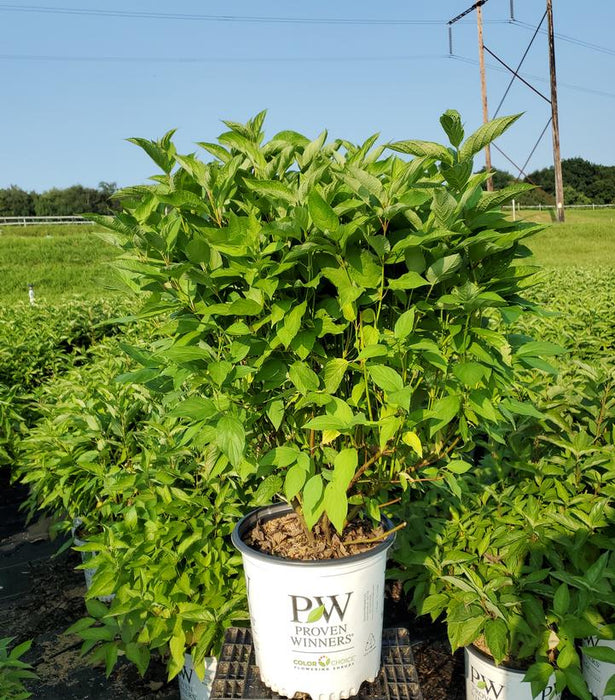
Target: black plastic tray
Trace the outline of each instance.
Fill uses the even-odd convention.
[[[282,698],[263,684],[255,660],[250,629],[234,627],[227,630],[218,663],[210,700],[233,700],[246,698],[262,700]],[[355,699],[366,700],[423,700],[416,670],[408,631],[404,628],[392,628],[383,630],[382,647],[382,665],[379,675],[374,683],[363,683]],[[309,698],[304,694],[295,697]]]

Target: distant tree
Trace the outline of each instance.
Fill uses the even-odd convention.
[[[8,188],[0,189],[0,216],[31,216],[35,214],[34,201],[34,193],[29,193],[15,185],[12,185]]]
[[[577,157],[562,160],[562,173],[564,185],[574,190],[571,194],[573,198],[584,197],[591,203],[602,204],[607,204],[615,202],[615,166],[605,166],[592,163],[582,158]],[[554,174],[553,166],[532,172],[527,178],[530,179],[551,195],[555,195]],[[568,200],[569,204],[576,203]]]
[[[506,171],[495,169],[492,172],[492,177],[493,185],[495,190],[500,190],[517,181],[511,174]],[[485,172],[486,168],[484,167],[477,172]],[[486,189],[486,184],[484,184],[482,188]]]
[[[563,191],[565,204],[572,205],[585,205],[592,204],[592,200],[583,193],[578,191],[573,187],[569,185],[564,185]]]
[[[113,195],[118,191],[118,189],[116,182],[109,182],[101,181],[98,185],[98,189],[105,195],[107,202],[108,207],[110,211],[119,211],[121,208],[119,201],[113,199]],[[100,213],[106,213],[105,211]]]
[[[554,197],[540,187],[535,187],[535,189],[524,193],[516,197],[516,203],[520,205],[539,205],[552,206],[554,202]],[[508,172],[503,170],[494,170],[492,176],[494,188],[496,190],[504,189],[507,186],[524,181],[516,178]],[[484,167],[478,172],[485,172]],[[537,185],[540,183],[532,183]],[[484,189],[487,186],[483,185]]]
[[[94,213],[105,214],[111,212],[111,207],[108,192],[102,189],[87,188],[80,185],[75,185],[64,189],[53,188],[39,195],[35,202],[35,211],[37,216],[58,216],[79,215],[87,213]],[[114,183],[104,183],[108,188]]]

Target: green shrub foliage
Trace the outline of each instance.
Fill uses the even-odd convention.
[[[2,700],[25,700],[33,695],[25,689],[24,681],[38,678],[32,670],[31,664],[25,662],[20,659],[29,649],[31,645],[31,640],[10,648],[14,638],[0,638],[0,689]]]
[[[451,145],[413,140],[375,147],[376,135],[358,147],[341,139],[326,143],[326,131],[312,141],[294,131],[283,131],[264,143],[263,112],[244,125],[231,122],[216,143],[198,144],[215,157],[209,162],[175,152],[171,131],[158,141],[135,140],[161,168],[153,183],[122,190],[124,210],[112,220],[96,219],[112,230],[124,250],[123,273],[150,294],[144,313],[167,313],[173,322],[172,343],[140,359],[159,389],[170,391],[186,383],[196,392],[177,410],[194,424],[195,436],[241,471],[265,477],[258,495],[263,503],[280,491],[311,527],[328,519],[338,531],[359,511],[379,519],[378,503],[388,498],[390,486],[406,488],[424,478],[435,478],[434,468],[447,465],[442,475],[456,489],[455,476],[471,467],[462,457],[474,446],[474,432],[490,433],[529,409],[513,395],[517,368],[534,366],[553,346],[508,333],[499,321],[513,322],[529,307],[521,295],[535,270],[522,262],[529,252],[521,242],[540,228],[533,224],[509,221],[499,207],[528,188],[519,184],[497,193],[483,193],[484,174],[472,175],[473,156],[518,118],[502,116],[465,138],[460,116],[451,109],[440,119]],[[386,153],[386,149],[413,156],[409,159]]]

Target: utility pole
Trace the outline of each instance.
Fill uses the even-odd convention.
[[[556,217],[558,222],[564,222],[565,217],[564,206],[563,183],[560,148],[559,127],[557,97],[556,66],[555,57],[554,30],[552,0],[547,0],[547,14],[551,92],[552,126],[553,148],[555,182],[556,204]]]
[[[484,54],[482,6],[489,0],[477,0],[473,5],[452,19],[448,22],[449,36],[449,52],[452,56],[452,25],[476,9],[477,15],[478,37],[479,59],[483,116],[483,123],[488,123],[487,89],[486,84]],[[487,172],[491,172],[492,168],[491,163],[491,154],[490,145],[485,146],[485,163]],[[493,181],[491,177],[486,182],[487,191],[493,191]]]
[[[483,123],[489,122],[488,112],[487,91],[485,69],[483,31],[482,4],[477,3],[476,10],[478,34],[479,64],[480,72],[481,88]],[[485,165],[488,172],[492,171],[491,154],[490,144],[485,147]],[[486,181],[486,187],[488,191],[493,191],[493,181],[491,177]]]

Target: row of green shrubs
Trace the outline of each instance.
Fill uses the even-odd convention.
[[[63,380],[50,385],[41,421],[20,444],[18,475],[31,486],[31,507],[51,510],[66,531],[79,519],[88,567],[97,569],[88,596],[88,616],[72,627],[109,673],[122,653],[144,671],[154,650],[167,658],[170,678],[178,674],[189,650],[197,664],[219,647],[223,627],[246,616],[239,557],[230,547],[229,534],[240,515],[283,494],[312,524],[325,514],[338,530],[338,501],[377,520],[383,509],[393,520],[412,524],[399,532],[391,576],[403,581],[414,611],[445,619],[453,649],[480,640],[499,663],[511,656],[526,662],[535,693],[556,673],[556,684],[590,700],[581,675],[578,646],[586,636],[611,637],[610,548],[613,510],[610,478],[613,467],[612,370],[597,345],[589,353],[594,367],[569,361],[564,385],[556,383],[559,346],[539,336],[551,319],[531,320],[536,309],[527,292],[537,280],[523,243],[538,227],[508,220],[499,207],[522,190],[483,193],[484,175],[472,175],[472,157],[515,120],[502,117],[466,139],[459,115],[450,110],[440,120],[451,145],[409,140],[390,147],[415,158],[407,161],[374,146],[375,137],[360,146],[285,131],[263,144],[263,114],[244,125],[229,122],[218,144],[202,144],[216,159],[205,165],[193,155],[178,156],[169,133],[157,142],[135,139],[162,169],[152,184],[123,191],[124,213],[107,222],[124,252],[121,262],[126,280],[147,296],[141,316],[161,319],[150,334],[137,327],[121,346],[107,340],[93,364],[73,367]],[[366,462],[331,502],[308,491],[317,482],[326,494],[337,477],[327,466],[343,454],[365,452]],[[309,454],[305,471],[288,443]],[[109,605],[95,599],[115,594]]]
[[[89,361],[88,353],[91,347],[104,338],[113,336],[121,330],[122,322],[130,312],[131,304],[129,300],[117,299],[113,301],[85,301],[77,298],[53,305],[31,306],[21,303],[3,308],[0,314],[0,465],[10,465],[14,458],[15,446],[27,428],[36,422],[38,415],[37,392],[39,387],[59,376],[73,366]]]

